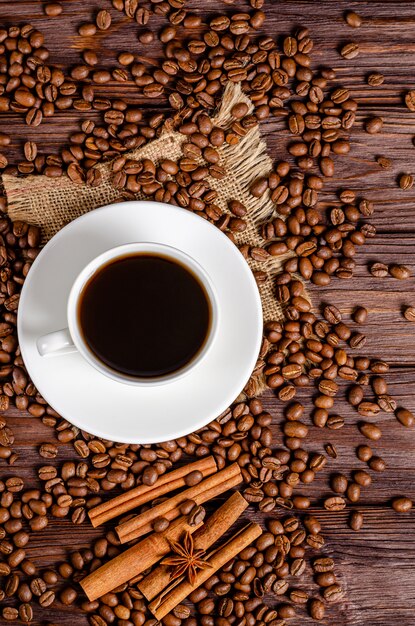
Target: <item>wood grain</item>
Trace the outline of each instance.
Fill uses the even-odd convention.
[[[330,207],[336,198],[336,190],[347,187],[375,201],[376,211],[371,220],[379,233],[358,253],[356,274],[352,281],[336,281],[326,290],[311,288],[314,305],[334,300],[347,318],[354,306],[364,303],[370,314],[362,331],[368,334],[367,354],[386,359],[392,366],[388,379],[391,393],[403,405],[415,411],[415,327],[402,318],[402,305],[415,303],[415,280],[373,279],[366,266],[373,261],[406,263],[415,273],[415,190],[402,192],[395,183],[399,173],[414,172],[415,114],[408,111],[403,103],[404,91],[415,86],[415,6],[413,1],[357,1],[273,0],[266,4],[267,19],[264,29],[270,35],[283,35],[301,23],[309,27],[315,43],[313,54],[314,66],[332,66],[338,74],[333,84],[348,87],[359,104],[357,124],[352,133],[352,152],[347,158],[337,158],[335,178],[329,181],[321,198],[323,206]],[[314,510],[322,523],[327,542],[326,551],[334,557],[347,596],[340,605],[331,608],[324,623],[339,626],[390,626],[391,622],[412,626],[415,622],[415,512],[399,516],[390,507],[390,498],[404,493],[415,498],[415,435],[398,424],[393,416],[382,414],[379,420],[384,436],[373,448],[386,459],[388,468],[383,475],[375,474],[372,486],[364,491],[358,508],[365,514],[365,525],[360,533],[354,533],[346,526],[347,512],[327,513],[319,505],[328,491],[327,479],[333,471],[349,472],[365,465],[356,460],[353,449],[364,440],[355,429],[359,417],[343,399],[335,408],[345,419],[345,427],[339,431],[320,430],[312,426],[308,445],[320,453],[328,440],[336,444],[339,454],[304,492],[312,497]],[[34,0],[0,1],[0,26],[29,21],[44,32],[53,63],[65,68],[79,62],[79,53],[85,45],[97,48],[102,66],[114,66],[117,53],[124,50],[155,59],[161,54],[158,45],[146,48],[137,42],[138,26],[112,9],[113,27],[110,33],[88,40],[79,37],[76,29],[80,23],[89,20],[93,11],[111,6],[109,2],[101,0],[92,5],[78,0],[63,0],[64,12],[60,18],[46,19],[42,11],[42,3]],[[0,126],[12,133],[11,158],[20,158],[23,142],[30,138],[54,153],[66,142],[68,134],[78,128],[78,112],[60,112],[36,129],[28,129],[17,114],[1,115]],[[30,542],[30,556],[42,567],[57,563],[73,546],[86,546],[103,531],[85,524],[79,528],[67,521],[52,520],[48,528]],[[53,431],[31,417],[11,409],[7,416],[15,432],[20,459],[14,468],[0,466],[0,476],[4,478],[15,472],[25,477],[27,484],[36,484],[36,468],[43,463],[37,453],[38,444],[53,439]],[[62,626],[85,625],[88,619],[77,610],[57,603],[55,608],[45,611],[35,608],[35,624],[44,624],[47,619]],[[287,158],[285,147],[289,136],[282,120],[269,119],[261,126],[273,158]],[[125,97],[129,101],[149,108],[155,106],[138,95],[133,84],[120,85],[114,82],[99,88],[104,95]],[[188,5],[197,13],[214,15],[216,11],[246,10],[248,4],[242,0],[231,7],[216,1],[191,0]],[[280,428],[282,408],[270,392],[263,399],[272,416],[276,444],[282,440]],[[363,131],[362,124],[368,115],[383,115],[385,122],[382,134],[370,136]],[[338,55],[339,46],[348,41],[358,41],[362,53],[355,59],[347,62]],[[344,24],[342,14],[351,8],[364,16],[364,25],[355,31]],[[386,82],[380,87],[368,87],[364,78],[372,71],[382,71]],[[74,457],[73,447],[59,443],[58,462]],[[382,170],[375,161],[376,155],[386,155],[394,161],[391,170]],[[300,399],[310,408],[310,390],[301,390]],[[309,571],[302,585],[315,592]],[[302,613],[292,624],[312,624]],[[149,25],[157,31],[164,21],[156,17]],[[259,522],[259,516],[251,506],[248,517]],[[94,119],[94,112],[84,116]]]

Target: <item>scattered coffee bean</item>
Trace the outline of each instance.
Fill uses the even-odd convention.
[[[48,3],[44,5],[44,10],[46,15],[50,17],[56,17],[62,14],[63,8],[61,4],[57,2],[53,3]]]
[[[382,278],[387,276],[388,274],[388,266],[382,263],[378,262],[377,262],[375,263],[374,263],[369,266],[369,270],[372,275],[373,276],[377,278]]]
[[[403,311],[403,315],[406,320],[410,322],[415,322],[415,307],[413,306],[406,306]]]
[[[354,510],[353,510],[350,515],[349,520],[349,525],[351,529],[357,532],[358,531],[362,529],[364,518],[363,520],[363,515],[360,511]]]
[[[348,59],[352,59],[358,56],[359,52],[359,46],[358,44],[354,42],[350,42],[350,43],[345,44],[341,49],[340,53],[343,58]]]
[[[324,508],[330,511],[339,511],[345,508],[346,506],[346,500],[343,498],[339,496],[334,496],[336,497],[330,497],[325,500],[323,504],[324,504]]]
[[[247,116],[248,110],[248,106],[245,102],[241,102],[234,105],[233,106],[231,110],[231,115],[237,119],[241,119],[245,117],[246,114]]]
[[[367,133],[371,134],[375,134],[380,132],[382,130],[383,124],[383,120],[380,116],[376,116],[368,119],[365,123],[364,127]]]
[[[186,475],[184,481],[185,479],[185,484],[189,487],[197,485],[197,484],[203,480],[203,474],[199,471],[196,470]]]
[[[196,503],[192,500],[187,500],[181,504],[180,507],[180,511],[182,515],[188,515],[196,505]]]
[[[204,519],[206,515],[206,511],[203,507],[199,505],[195,505],[190,512],[188,521],[190,526],[194,526],[200,524]]]
[[[403,190],[408,190],[412,188],[414,184],[414,178],[413,176],[409,174],[404,173],[399,176],[399,187]]]
[[[17,619],[18,619],[19,615],[18,611],[16,608],[12,607],[4,607],[2,610],[2,615],[5,621],[13,621]]]
[[[398,264],[391,264],[388,269],[389,273],[392,277],[397,279],[399,280],[403,280],[409,278],[411,274],[409,268],[404,265]]]
[[[111,17],[110,13],[106,10],[105,9],[99,11],[96,17],[96,24],[99,30],[108,30],[111,25]]]
[[[367,438],[371,440],[376,441],[380,439],[382,435],[381,429],[377,425],[367,422],[361,422],[359,425],[359,429],[362,434]]]
[[[404,426],[408,428],[414,427],[415,423],[415,417],[413,413],[407,409],[400,407],[402,408],[398,408],[395,412],[395,415],[398,421]]]
[[[346,492],[348,485],[348,481],[346,476],[342,474],[336,474],[331,477],[330,482],[330,483],[332,490],[336,493],[342,494]]]
[[[370,468],[374,471],[378,472],[382,472],[386,469],[386,464],[384,460],[380,457],[376,456],[372,456],[372,457],[368,462]]]
[[[161,517],[154,519],[153,526],[153,530],[156,532],[161,532],[165,531],[168,527],[169,525],[169,521],[165,518]]]
[[[309,607],[309,613],[312,619],[316,620],[317,621],[321,621],[325,616],[325,606],[324,604],[321,600],[314,598],[310,600]]]
[[[362,324],[366,321],[368,313],[367,309],[365,307],[359,306],[354,311],[352,316],[354,321],[359,324]]]
[[[58,453],[58,449],[56,445],[48,443],[45,443],[40,445],[39,451],[39,455],[44,458],[56,458],[56,457]]]
[[[327,444],[325,444],[324,448],[327,453],[331,458],[336,459],[338,456],[337,450],[335,446],[333,444],[329,443]]]
[[[345,15],[345,20],[348,25],[354,28],[358,28],[361,26],[362,22],[362,17],[353,11],[347,11]]]
[[[379,86],[383,84],[385,79],[384,75],[380,73],[372,73],[368,75],[367,80],[368,84],[371,86]]]
[[[382,169],[389,169],[392,165],[392,160],[387,157],[383,156],[379,156],[375,158],[377,162]]]
[[[20,605],[18,610],[19,612],[19,617],[22,622],[27,623],[32,621],[33,619],[33,611],[32,607],[29,603],[25,603]]]
[[[410,111],[415,111],[415,90],[411,90],[406,93],[405,98],[405,103],[407,107]]]
[[[328,602],[332,603],[333,602],[337,602],[343,595],[343,590],[339,584],[334,584],[324,589],[323,593],[324,599]]]
[[[397,497],[392,500],[392,506],[395,511],[401,513],[407,512],[411,510],[413,505],[413,503],[411,499],[407,497]]]

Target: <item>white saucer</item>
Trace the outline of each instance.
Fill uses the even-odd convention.
[[[115,204],[87,213],[64,227],[44,248],[35,261],[25,282],[19,305],[18,326],[19,341],[24,362],[35,385],[51,406],[70,422],[94,435],[118,442],[131,443],[155,443],[183,436],[205,425],[220,414],[238,395],[246,383],[256,363],[262,336],[262,311],[259,293],[249,266],[233,243],[214,225],[186,210],[165,204],[145,201]],[[220,309],[220,319],[216,338],[205,358],[185,377],[169,384],[146,388],[131,386],[112,380],[98,372],[78,353],[52,357],[40,357],[35,342],[40,336],[67,326],[66,307],[70,288],[81,269],[95,257],[112,247],[136,241],[158,242],[181,249],[201,264],[210,276],[217,292]],[[116,299],[118,294],[109,294]]]

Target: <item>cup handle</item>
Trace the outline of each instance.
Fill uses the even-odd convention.
[[[37,340],[37,345],[38,351],[41,356],[57,356],[72,353],[77,351],[68,328],[67,328],[44,335]]]

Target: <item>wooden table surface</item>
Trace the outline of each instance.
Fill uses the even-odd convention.
[[[391,393],[405,407],[415,411],[415,324],[404,321],[401,306],[415,302],[415,280],[373,279],[366,266],[371,261],[406,263],[415,272],[415,188],[405,192],[397,187],[396,177],[403,172],[415,172],[414,157],[415,113],[410,113],[403,104],[403,92],[415,85],[415,5],[413,1],[356,2],[304,0],[272,0],[266,4],[267,19],[264,29],[268,34],[283,35],[299,24],[307,25],[315,42],[313,66],[330,65],[337,71],[336,84],[349,88],[359,104],[356,126],[352,134],[352,151],[348,158],[337,158],[336,175],[320,197],[325,204],[333,199],[332,192],[340,187],[350,188],[374,201],[376,210],[371,220],[377,229],[377,237],[369,240],[357,259],[357,271],[352,281],[335,280],[328,289],[312,288],[313,304],[328,300],[337,304],[346,317],[355,305],[364,304],[370,312],[364,331],[368,334],[367,354],[388,360],[392,368],[388,377]],[[330,472],[341,470],[346,473],[359,465],[353,450],[362,440],[356,429],[357,413],[344,401],[340,401],[337,410],[345,417],[346,425],[341,431],[312,430],[308,445],[318,452],[329,439],[338,446],[339,456],[305,492],[312,497],[327,540],[327,551],[335,557],[338,572],[346,589],[345,601],[330,610],[324,625],[389,626],[392,622],[404,626],[415,625],[415,512],[397,515],[390,507],[390,498],[401,493],[415,498],[415,433],[400,426],[392,416],[383,413],[379,419],[384,435],[376,448],[386,460],[389,469],[382,475],[375,475],[372,486],[364,492],[359,508],[365,514],[365,524],[360,533],[353,533],[346,525],[346,513],[328,513],[317,507],[323,496],[329,492],[327,482]],[[106,0],[90,3],[79,0],[63,0],[64,12],[60,18],[44,18],[41,2],[30,0],[0,1],[0,26],[30,21],[45,34],[52,62],[63,67],[79,62],[79,51],[84,43],[75,31],[79,24],[90,19],[92,10],[111,6]],[[42,463],[36,451],[39,443],[53,439],[53,432],[34,418],[10,408],[8,419],[15,433],[20,458],[13,470],[1,462],[0,477],[15,473],[26,476],[28,483],[35,481],[35,469]],[[86,546],[97,533],[86,524],[76,528],[69,521],[54,521],[30,543],[30,556],[41,566],[58,562],[73,546]],[[13,136],[12,150],[17,156],[25,139],[32,139],[55,150],[64,143],[69,131],[76,128],[78,115],[75,111],[60,112],[36,129],[28,129],[16,114],[2,115],[0,122]],[[114,26],[110,34],[99,37],[99,53],[103,63],[113,66],[117,52],[127,49],[152,58],[160,54],[157,46],[144,48],[137,41],[138,26],[112,10]],[[284,158],[287,133],[282,122],[271,119],[262,125],[271,156]],[[48,612],[35,611],[39,625],[47,618],[61,625],[86,624],[87,620],[75,610],[58,605]],[[113,83],[100,88],[104,94],[120,95],[149,107],[155,104],[138,99],[133,83],[120,86]],[[373,136],[363,132],[362,123],[367,116],[380,114],[385,118],[384,132]],[[269,393],[263,400],[274,417],[275,441],[280,441],[281,404]],[[357,59],[345,61],[338,54],[339,44],[355,40],[362,51]],[[364,17],[364,25],[356,31],[345,25],[342,14],[347,9],[354,9]],[[188,4],[197,12],[231,9],[222,3],[193,0]],[[381,87],[368,87],[364,77],[372,71],[381,71],[386,77]],[[391,170],[381,170],[373,158],[385,154],[394,161]],[[71,446],[60,444],[59,461],[75,456]],[[291,622],[296,625],[313,623],[302,615]],[[304,390],[300,396],[308,408],[312,405]],[[241,0],[233,5],[247,8],[247,3]]]

